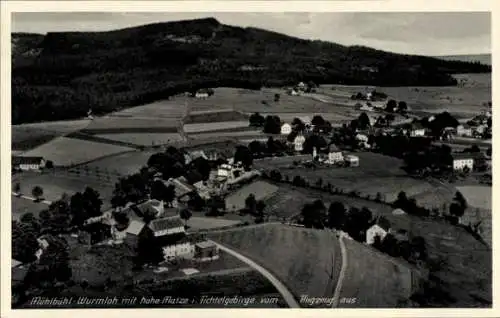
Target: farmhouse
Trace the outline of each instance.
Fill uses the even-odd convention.
[[[331,144],[329,147],[328,155],[328,159],[329,163],[333,164],[339,162],[343,161],[343,155],[341,151],[335,144]]]
[[[458,136],[462,136],[471,137],[473,133],[472,128],[470,125],[466,124],[462,124],[462,125],[457,126],[457,134]]]
[[[183,222],[179,216],[170,216],[152,220],[148,225],[149,229],[151,229],[155,237],[160,237],[167,236],[175,234],[185,234],[185,228]]]
[[[457,154],[453,154],[452,158],[453,162],[452,161],[453,170],[457,171],[458,170],[462,170],[467,167],[468,169],[472,171],[473,170],[474,162],[474,154],[468,153],[461,153]]]
[[[195,249],[188,237],[185,236],[170,242],[164,242],[162,247],[164,259],[168,261],[181,258],[186,259],[191,259],[194,257]]]
[[[143,230],[146,228],[144,222],[136,220],[131,220],[128,225],[122,226],[116,224],[111,227],[111,233],[113,241],[122,241],[133,248],[136,248],[138,245],[139,237],[143,234]]]
[[[344,159],[348,166],[354,167],[358,167],[359,165],[359,157],[354,155],[346,155],[344,158]]]
[[[305,137],[301,134],[299,134],[294,140],[294,147],[295,151],[302,151],[303,149],[303,145],[305,141]]]
[[[197,92],[196,90],[195,97],[201,99],[205,99],[209,97],[209,91],[206,89],[199,89]]]
[[[291,133],[292,129],[291,125],[287,123],[284,123],[281,127],[281,134],[283,135],[287,135]]]
[[[366,232],[366,243],[370,245],[374,243],[375,241],[375,237],[378,236],[380,237],[380,240],[383,240],[388,233],[389,233],[391,226],[390,222],[385,218],[383,216],[379,216],[376,221]]]
[[[43,157],[31,157],[17,156],[13,156],[12,159],[12,167],[16,170],[21,170],[25,171],[32,170],[39,170],[44,168],[46,162]]]
[[[195,255],[194,255],[196,259],[203,262],[206,261],[214,260],[219,258],[219,250],[217,246],[212,242],[206,241],[202,241],[204,242],[199,242],[195,244]]]
[[[168,180],[165,184],[165,185],[170,186],[168,185],[173,185],[175,189],[175,196],[178,201],[182,201],[186,199],[188,199],[189,194],[193,192],[194,192],[195,188],[190,184],[188,182],[186,178],[184,177],[180,177],[176,178],[172,178]]]
[[[193,185],[196,190],[198,194],[202,199],[207,200],[211,198],[210,191],[209,187],[202,181],[200,181],[193,184]]]
[[[421,126],[423,125],[419,123],[414,123],[411,125],[410,136],[413,137],[421,137],[425,136],[426,131],[425,127]]]

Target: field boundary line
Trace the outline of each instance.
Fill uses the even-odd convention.
[[[344,237],[343,233],[340,233],[338,238],[340,247],[341,248],[342,262],[340,273],[334,293],[332,305],[332,309],[338,307],[339,300],[345,274],[347,270],[348,263],[347,256],[347,252],[346,247],[343,241]]]
[[[207,240],[215,244],[218,248],[227,253],[235,257],[248,265],[265,277],[280,293],[290,308],[300,308],[300,306],[292,292],[277,278],[270,272],[262,266],[258,264],[252,260],[248,257],[243,255],[236,251],[212,240],[209,239]]]

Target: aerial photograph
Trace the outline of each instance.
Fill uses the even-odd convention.
[[[11,309],[141,308],[492,308],[492,113],[491,12],[97,12],[13,12],[11,18],[11,195],[11,260]]]

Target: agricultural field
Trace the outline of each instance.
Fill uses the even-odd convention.
[[[343,109],[336,106],[331,106],[330,112],[301,112],[303,113],[295,112],[265,112],[259,113],[264,117],[268,115],[275,115],[279,117],[281,121],[291,123],[294,119],[307,116],[311,119],[316,115],[322,116],[326,120],[330,122],[333,125],[337,124],[338,125],[345,121],[349,121],[359,116],[360,112],[358,112],[352,109]]]
[[[12,220],[19,220],[24,214],[28,213],[32,213],[36,217],[43,210],[48,208],[47,204],[41,203],[36,203],[30,199],[20,198],[12,196],[11,201],[11,212]],[[25,194],[31,196],[31,189],[27,189],[28,193]]]
[[[56,172],[51,172],[36,174],[20,174],[12,181],[20,183],[24,193],[31,195],[31,189],[36,186],[42,187],[43,191],[43,198],[49,201],[55,201],[61,198],[64,193],[71,195],[77,192],[82,191],[88,186],[91,187],[99,192],[103,201],[103,210],[110,208],[110,200],[114,186],[114,182],[112,179],[108,180],[105,176],[99,178],[94,176],[87,176],[83,173],[79,174],[70,173],[63,171]]]
[[[223,109],[217,110],[215,104],[212,109],[207,111],[190,111],[188,115],[183,118],[184,125],[195,124],[202,124],[224,122],[246,122],[246,126],[250,125],[249,124],[248,119],[243,113],[236,111],[232,109]]]
[[[315,169],[298,166],[294,166],[293,162],[300,159],[292,157],[271,158],[255,161],[255,168],[274,169],[279,169],[284,178],[285,175],[291,180],[298,175],[308,180],[311,184],[315,184],[318,179],[322,178],[322,184],[331,183],[333,187],[341,189],[345,192],[358,191],[364,196],[369,195],[373,198],[379,193],[382,195],[382,199],[386,202],[393,202],[400,191],[405,191],[409,197],[415,197],[419,203],[434,207],[440,207],[444,202],[449,203],[448,197],[447,193],[454,193],[449,186],[442,184],[433,184],[427,181],[411,178],[400,168],[403,164],[401,160],[396,158],[368,152],[353,153],[360,158],[360,167],[320,167]],[[304,160],[301,155],[300,160]],[[433,195],[438,193],[438,197]],[[433,199],[439,198],[435,202]]]
[[[447,111],[454,115],[472,117],[482,111],[489,108],[482,104],[492,100],[491,83],[491,74],[469,74],[465,75],[458,75],[457,79],[467,79],[463,87],[456,86],[448,87],[385,87],[378,89],[396,100],[402,100],[407,102],[411,110],[428,112],[430,113]]]
[[[245,206],[245,200],[250,194],[254,194],[256,200],[263,200],[270,197],[277,191],[278,191],[278,187],[269,183],[262,181],[256,181],[248,185],[246,185],[232,193],[225,198],[226,206],[227,209],[235,211],[242,210]]]
[[[191,231],[212,229],[235,225],[241,223],[240,221],[236,220],[230,220],[221,218],[209,217],[199,217],[193,216],[188,220],[187,225],[189,226],[189,230]]]
[[[93,120],[91,124],[80,132],[91,134],[106,134],[137,133],[176,133],[180,120],[175,118],[167,118],[135,117],[131,118],[127,117],[105,116]]]
[[[83,120],[61,121],[38,123],[34,123],[18,125],[12,125],[11,134],[12,141],[11,139],[12,150],[26,151],[34,148],[52,140],[57,137],[85,128],[90,122],[90,120]]]
[[[413,236],[421,236],[425,238],[428,254],[431,259],[439,259],[443,261],[440,267],[435,273],[441,287],[450,298],[448,304],[439,303],[438,306],[463,307],[470,307],[491,306],[492,296],[492,258],[491,249],[476,239],[464,229],[438,220],[429,220],[407,215],[411,220],[409,229]],[[401,218],[386,216],[393,226],[398,227]],[[407,220],[402,227],[408,226]]]
[[[144,146],[159,145],[173,143],[182,142],[184,139],[180,134],[176,133],[119,133],[115,134],[100,134],[95,136],[102,138],[115,141],[124,142],[140,146]]]
[[[200,140],[198,141],[206,140],[210,140],[217,141],[225,138],[230,139],[234,139],[234,138],[238,139],[242,138],[247,139],[251,139],[250,142],[256,139],[265,138],[266,142],[267,140],[266,134],[253,130],[248,130],[244,131],[229,131],[221,132],[205,133],[189,134],[188,137],[191,140]]]
[[[55,166],[71,166],[94,160],[99,158],[133,150],[133,149],[126,147],[89,141],[65,137],[58,137],[50,142],[24,153],[23,156],[38,156],[43,157],[47,160],[52,160]]]
[[[220,121],[218,122],[204,123],[200,123],[186,124],[183,126],[184,132],[188,134],[195,133],[200,133],[209,132],[233,130],[248,129],[255,130],[249,127],[249,121]]]
[[[129,108],[110,114],[110,116],[115,117],[149,118],[179,119],[183,117],[186,111],[186,101],[184,97],[176,96],[171,98],[168,100],[164,100],[140,106]]]
[[[146,151],[144,152],[130,152],[119,154],[91,162],[83,166],[80,166],[78,170],[82,171],[88,169],[90,171],[101,170],[99,171],[107,172],[106,171],[115,175],[121,175],[125,176],[139,171],[141,167],[146,166],[148,160],[151,156],[160,151]],[[74,168],[70,170],[75,173],[76,169]]]
[[[392,308],[399,307],[409,298],[412,293],[412,269],[403,263],[395,260],[390,257],[380,253],[353,240],[346,239],[344,240],[347,251],[347,269],[340,295],[341,300],[343,297],[356,300],[353,304],[340,303],[338,307],[365,308]]]
[[[492,186],[478,186],[457,186],[457,190],[461,192],[466,199],[469,206],[476,208],[487,209],[492,209]]]
[[[263,226],[239,229],[209,234],[210,238],[235,250],[250,258],[264,267],[272,273],[286,285],[296,297],[307,295],[311,297],[332,297],[340,270],[341,264],[341,258],[338,240],[332,232],[292,227],[278,224],[269,224]]]

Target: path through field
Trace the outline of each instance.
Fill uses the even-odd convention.
[[[341,231],[338,237],[341,250],[342,259],[342,263],[340,272],[333,298],[332,307],[333,308],[339,307],[338,306],[340,294],[342,287],[343,282],[347,268],[347,253],[345,245],[343,239],[344,239],[344,235]]]
[[[272,283],[273,285],[280,293],[291,309],[292,308],[300,308],[300,306],[295,299],[293,295],[284,284],[263,267],[259,265],[250,259],[231,249],[216,242],[209,240],[213,243],[220,249],[229,254],[237,258],[241,261],[247,264],[251,267],[256,270]]]

